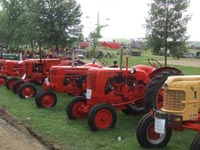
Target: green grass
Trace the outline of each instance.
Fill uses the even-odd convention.
[[[44,137],[49,141],[59,144],[63,150],[92,150],[96,149],[103,150],[119,150],[123,149],[130,150],[132,149],[137,150],[143,150],[137,142],[136,137],[136,130],[137,124],[141,117],[142,116],[128,116],[119,111],[117,113],[117,121],[116,126],[112,129],[104,131],[96,132],[91,132],[87,124],[87,119],[85,119],[74,121],[68,119],[65,112],[65,108],[71,98],[65,94],[57,93],[58,98],[58,102],[55,108],[47,109],[41,109],[37,108],[34,102],[34,99],[26,100],[21,99],[15,94],[12,91],[8,90],[4,86],[0,88],[0,95],[1,99],[0,101],[0,105],[6,108],[12,114],[32,128],[36,133],[40,134]],[[189,147],[192,140],[196,133],[188,130],[184,132],[174,132],[174,133],[168,145],[162,150],[177,150],[175,149],[187,150]],[[117,139],[119,135],[123,139],[119,142]]]
[[[72,97],[71,97],[64,93],[56,93],[58,98],[58,103],[54,108],[46,109],[40,109],[35,105],[34,98],[27,100],[20,99],[18,95],[14,94],[11,90],[7,90],[5,86],[1,86],[0,89],[0,106],[4,107],[12,114],[17,118],[22,121],[33,129],[37,133],[42,135],[46,140],[56,143],[62,147],[62,150],[92,150],[96,149],[101,150],[142,150],[146,150],[148,149],[141,148],[137,141],[136,136],[136,130],[138,122],[142,116],[128,116],[120,111],[117,112],[117,120],[116,124],[114,128],[109,130],[97,132],[92,132],[89,128],[87,124],[87,119],[85,119],[74,121],[68,119],[66,113],[66,107]],[[168,144],[165,148],[158,150],[175,150],[179,149],[184,150],[188,150],[192,141],[194,137],[197,133],[194,131],[187,130],[183,132],[173,132],[172,138]],[[147,59],[152,57],[147,55],[148,56],[136,57],[131,57],[129,62],[129,66],[132,66],[136,64],[148,64]],[[186,74],[199,74],[199,68],[193,67],[175,66],[180,69]],[[164,58],[155,56],[153,57],[158,60],[162,60]],[[123,139],[119,142],[117,139],[119,135]],[[107,59],[112,65],[112,59]],[[38,90],[42,87],[37,86]]]

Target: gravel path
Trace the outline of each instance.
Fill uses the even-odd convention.
[[[9,124],[4,120],[0,118],[0,140],[0,150],[46,150],[48,149],[44,146],[36,139],[29,134],[22,132]]]

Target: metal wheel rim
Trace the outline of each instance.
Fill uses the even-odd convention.
[[[102,109],[96,113],[94,121],[95,121],[95,125],[100,129],[104,129],[109,128],[109,127],[112,123],[113,117],[112,118],[112,113],[107,109]]]
[[[29,87],[25,87],[22,91],[22,95],[26,98],[28,98],[33,97],[35,92],[33,88]]]
[[[165,134],[160,134],[155,132],[154,129],[154,123],[153,122],[149,124],[147,128],[146,134],[147,136],[147,140],[151,143],[155,145],[159,144],[160,143],[164,140],[166,136],[166,131]]]
[[[42,106],[44,106],[46,108],[50,107],[54,104],[55,100],[53,96],[49,94],[44,96],[43,95],[41,102]]]

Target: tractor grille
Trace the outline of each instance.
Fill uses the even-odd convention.
[[[185,101],[185,92],[183,91],[166,90],[165,90],[164,96],[163,107],[164,109],[177,111],[181,111],[185,108],[185,104],[182,103],[182,101]]]

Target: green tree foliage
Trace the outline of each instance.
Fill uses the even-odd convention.
[[[108,25],[99,25],[99,24],[98,22],[97,26],[94,31],[89,34],[89,35],[90,40],[91,38],[92,48],[91,56],[94,57],[96,56],[96,52],[95,52],[97,47],[99,43],[99,39],[102,38],[101,31],[101,29],[107,26]]]
[[[81,9],[79,4],[77,4],[75,0],[31,0],[33,1],[27,0],[0,0],[2,8],[0,12],[0,28],[1,26],[0,34],[4,33],[5,37],[0,38],[0,43],[5,43],[9,46],[14,44],[17,45],[23,45],[28,44],[33,46],[34,44],[38,43],[39,45],[43,44],[52,46],[54,45],[58,49],[59,46],[70,46],[66,44],[76,42],[78,38],[82,36],[82,27],[80,18],[82,14],[80,9]]]
[[[178,58],[184,53],[185,49],[185,44],[188,38],[186,35],[187,25],[188,21],[190,20],[190,16],[186,13],[189,6],[190,1],[188,0],[153,0],[150,6],[151,6],[149,13],[149,15],[146,21],[147,37],[149,42],[148,42],[153,50],[153,53],[157,55],[160,52],[161,48],[165,48],[165,57],[167,53],[167,50],[170,50],[173,57]]]
[[[99,26],[97,26],[95,30],[96,31],[94,31],[90,33],[89,38],[91,39],[92,47],[92,52],[91,53],[92,57],[95,57],[95,52],[97,45],[98,47],[99,41],[98,41],[101,37],[102,39],[101,33],[100,35],[101,27]]]

